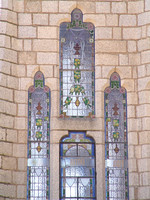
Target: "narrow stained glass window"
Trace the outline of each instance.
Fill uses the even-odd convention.
[[[121,87],[119,74],[113,72],[110,79],[110,87],[105,89],[105,122],[105,170],[106,192],[106,200],[129,200],[128,183],[128,156],[127,133],[127,105],[126,90],[122,87]]]
[[[44,85],[44,78],[43,74],[39,71],[35,74],[34,81],[34,86],[31,86],[28,91],[28,157],[27,180],[27,199],[34,200],[49,200],[50,196],[49,192],[50,174],[49,162],[50,156],[49,148],[50,142],[50,91],[48,87]]]
[[[60,98],[61,104],[60,108],[61,116],[80,117],[90,116],[94,115],[94,79],[95,73],[94,75],[95,61],[95,26],[91,23],[83,23],[83,13],[78,9],[72,10],[71,19],[71,23],[64,22],[60,26],[60,81],[61,89]]]
[[[85,200],[89,199],[90,200],[94,200],[96,199],[95,188],[95,144],[93,139],[85,136],[87,135],[83,132],[71,132],[68,137],[66,137],[61,140],[60,147],[60,172],[61,176],[60,183],[60,200]]]

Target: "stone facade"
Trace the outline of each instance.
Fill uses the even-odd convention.
[[[67,135],[69,130],[78,130],[86,131],[88,135],[92,136],[96,141],[97,193],[97,200],[105,200],[105,184],[104,171],[105,167],[104,130],[104,89],[109,86],[110,75],[115,71],[120,75],[122,86],[126,88],[127,92],[128,114],[128,140],[129,162],[129,190],[130,200],[150,200],[150,0],[100,0],[66,1],[34,0],[0,0],[0,128],[0,200],[18,199],[21,200],[26,199],[27,165],[27,123],[28,115],[27,111],[28,103],[28,89],[33,83],[33,77],[38,70],[42,71],[45,77],[45,83],[51,90],[51,141],[50,163],[51,183],[50,190],[51,200],[59,200],[59,142],[62,136]],[[95,102],[96,114],[94,119],[59,119],[59,27],[61,22],[69,22],[71,19],[71,13],[74,8],[79,8],[83,13],[83,18],[84,22],[92,22],[95,26]]]

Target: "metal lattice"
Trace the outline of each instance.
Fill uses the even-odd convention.
[[[128,183],[128,156],[127,133],[127,109],[126,90],[120,86],[120,78],[118,74],[114,72],[111,76],[110,81],[110,87],[106,88],[105,91],[105,170],[106,192],[106,200],[129,200]]]
[[[95,188],[95,144],[92,138],[86,137],[86,136],[84,132],[71,132],[68,137],[66,137],[61,140],[60,147],[61,151],[60,160],[60,172],[61,176],[60,185],[60,199],[63,200],[94,200],[96,199]]]
[[[50,173],[49,164],[50,154],[49,149],[50,137],[49,132],[50,134],[50,91],[48,87],[44,85],[44,78],[43,74],[39,71],[35,74],[34,82],[34,86],[31,86],[28,91],[28,164],[27,177],[28,175],[27,182],[27,199],[34,200],[49,200],[49,186],[50,180],[49,171]]]
[[[95,55],[94,51],[95,47],[95,26],[91,23],[83,23],[83,13],[78,9],[74,9],[71,15],[71,23],[64,22],[60,26],[60,67],[61,89],[61,116],[80,117],[90,116],[94,115],[94,77]]]

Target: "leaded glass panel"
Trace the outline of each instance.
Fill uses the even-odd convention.
[[[50,154],[49,149],[50,135],[50,91],[48,87],[44,85],[44,78],[43,74],[39,71],[35,74],[34,81],[34,86],[31,86],[28,91],[28,162],[27,177],[28,175],[27,184],[27,199],[34,200],[49,200],[49,187],[50,179],[49,172],[50,174],[49,164]]]
[[[60,93],[61,99],[61,116],[80,117],[90,116],[94,115],[94,75],[95,77],[94,71],[95,61],[94,56],[95,42],[94,44],[95,36],[95,26],[91,23],[87,23],[83,22],[83,13],[78,9],[74,9],[71,15],[71,23],[64,22],[60,26],[60,75],[61,95]]]
[[[110,87],[105,89],[105,122],[105,170],[106,192],[106,200],[129,200],[128,183],[128,156],[127,133],[127,104],[126,91],[120,84],[120,77],[116,72],[111,75],[110,82]]]
[[[83,132],[71,132],[68,137],[66,137],[61,140],[60,147],[60,172],[61,176],[60,187],[61,188],[60,195],[60,199],[63,200],[85,200],[89,199],[90,200],[94,200],[96,199],[95,188],[95,144],[93,139],[85,136],[87,135]]]

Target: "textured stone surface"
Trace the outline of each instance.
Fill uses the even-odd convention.
[[[112,28],[104,28],[106,27],[102,28],[104,27],[100,27],[98,28],[97,29],[97,30],[95,34],[95,38],[98,39],[111,39],[112,37]]]
[[[124,41],[110,41],[105,40],[101,41],[97,41],[96,44],[96,52],[104,52],[102,53],[109,52],[113,52],[111,53],[116,52],[126,52],[126,42]]]
[[[74,1],[66,1],[68,2],[64,1],[59,1],[59,12],[62,13],[60,12],[66,13],[70,13],[76,6],[76,2]],[[94,10],[95,13],[95,2],[94,4],[91,2],[92,3],[88,2],[87,3],[84,7],[85,9],[87,5],[88,7],[88,4],[90,4],[91,12]]]
[[[138,24],[139,26],[149,24],[150,22],[150,10],[149,12],[145,12],[138,15]]]
[[[130,2],[129,0],[128,5],[128,12],[133,14],[134,13],[142,13],[144,10],[144,1],[132,1]]]
[[[13,1],[11,0],[7,1],[9,0],[1,0],[0,3],[0,8],[3,8],[12,10],[13,5]]]
[[[18,34],[19,38],[35,38],[36,36],[36,27],[28,26],[19,26],[18,30]]]
[[[16,160],[17,162],[16,158],[12,157],[6,157],[6,156],[2,158],[3,163],[2,164],[2,168],[8,170],[6,169],[11,170],[16,170],[17,164]],[[9,191],[8,192],[9,194]]]
[[[57,64],[58,60],[57,57],[58,59],[58,55],[55,53],[39,53],[38,51],[37,56],[37,63],[40,64],[49,64],[49,63],[53,64]]]
[[[55,1],[42,1],[42,11],[45,12],[49,12],[47,13],[52,12],[53,13],[54,12],[58,12],[58,6],[59,2]]]
[[[18,24],[21,25],[31,25],[32,23],[32,15],[27,13],[22,13],[18,14]]]
[[[141,35],[141,28],[137,27],[133,28],[124,28],[123,31],[123,39],[134,39],[132,40],[136,39],[140,39]]]
[[[48,25],[48,14],[33,14],[33,24],[38,25]]]
[[[20,52],[19,55],[19,63],[22,64],[35,64],[36,60],[36,54],[33,52]]]
[[[113,15],[111,14],[107,15],[106,16],[106,26],[112,26],[113,27],[118,26],[118,15],[114,14]]]
[[[150,50],[146,51],[141,53],[141,62],[142,64],[149,63],[150,63]]]
[[[96,63],[95,61],[96,65],[118,65],[118,56],[114,54],[115,55],[111,54],[96,54]]]
[[[38,27],[38,38],[47,38],[48,39],[53,38],[51,39],[57,38],[58,34],[57,32],[57,28],[55,27]]]
[[[119,21],[119,25],[122,26],[128,26],[128,27],[132,26],[136,26],[136,15],[120,15]]]
[[[112,5],[112,12],[115,13],[126,13],[126,3],[124,2],[113,2]]]
[[[146,11],[150,10],[150,4],[149,0],[145,0],[145,9]]]
[[[15,185],[1,184],[1,186],[0,195],[4,197],[1,198],[6,197],[15,198],[16,196],[16,186]]]
[[[41,1],[37,0],[39,1],[34,1],[24,0],[25,4],[25,11],[28,12],[41,12],[42,8],[41,10],[42,5],[41,7]]]
[[[104,14],[96,14],[98,15],[90,14],[86,14],[84,18],[85,20],[86,21],[91,22],[97,27],[101,27],[105,26],[105,22],[106,24],[105,20],[106,18]]]
[[[96,2],[96,13],[110,13],[110,2]]]
[[[57,40],[52,40],[44,39],[46,40],[40,39],[38,40],[34,40],[33,43],[33,51],[47,51],[47,52],[52,51],[55,52],[53,51],[57,51],[57,47],[58,45]]]

